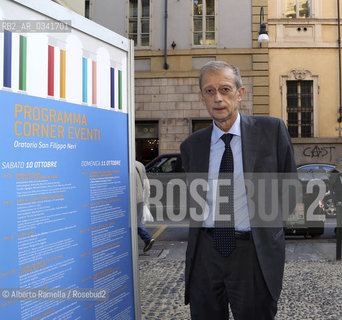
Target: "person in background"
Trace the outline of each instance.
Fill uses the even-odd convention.
[[[338,202],[342,202],[342,164],[337,166],[332,170],[330,172],[329,177],[329,181],[331,190],[330,191],[332,200],[335,206]]]
[[[138,234],[145,244],[143,251],[146,252],[150,250],[155,240],[152,237],[148,232],[142,222],[143,210],[144,205],[149,206],[150,186],[149,181],[147,177],[144,165],[140,161],[135,161],[136,173],[136,195],[137,207],[138,229]]]
[[[202,67],[199,80],[200,98],[214,121],[210,127],[198,131],[189,136],[181,145],[182,162],[190,185],[192,173],[196,174],[200,173],[208,182],[208,189],[202,189],[208,206],[202,206],[190,203],[190,209],[195,209],[202,214],[203,221],[190,220],[185,275],[185,304],[190,303],[191,320],[229,320],[228,304],[231,309],[235,320],[273,320],[277,310],[277,302],[281,291],[285,259],[285,242],[282,223],[282,212],[276,208],[274,214],[277,223],[276,227],[255,226],[254,213],[256,217],[262,217],[264,213],[256,205],[253,209],[253,199],[247,197],[244,185],[238,189],[235,176],[259,173],[296,173],[293,148],[286,126],[282,120],[270,117],[245,116],[239,113],[239,104],[245,92],[238,68],[221,61],[212,61]],[[234,174],[227,189],[228,200],[218,200],[219,192],[210,182],[218,181],[219,174]],[[229,222],[222,226],[218,213],[222,215],[229,215]],[[291,199],[285,199],[291,212],[295,205]]]

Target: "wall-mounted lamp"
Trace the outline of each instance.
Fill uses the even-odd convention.
[[[260,29],[258,39],[258,41],[260,44],[261,47],[261,43],[269,42],[269,37],[266,28],[266,24],[264,22],[264,9],[262,6],[260,9]]]
[[[171,44],[172,49],[175,49],[176,45],[177,44],[173,41]]]

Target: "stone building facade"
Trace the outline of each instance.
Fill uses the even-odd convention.
[[[224,0],[117,0],[114,7],[110,0],[92,0],[90,18],[106,27],[135,41],[135,106],[136,128],[136,151],[137,159],[146,163],[159,154],[179,152],[180,143],[192,132],[211,123],[209,115],[200,101],[198,84],[199,70],[205,62],[213,60],[223,60],[239,67],[247,91],[241,105],[241,112],[246,114],[269,115],[268,49],[266,45],[261,46],[257,41],[260,25],[260,12],[263,7],[267,21],[267,0],[246,0],[242,1]],[[146,27],[144,34],[142,26]]]
[[[199,91],[198,78],[172,78],[138,79],[135,80],[135,105],[136,119],[143,121],[149,121],[154,120],[158,121],[159,139],[159,153],[175,153],[179,152],[179,145],[193,130],[192,120],[210,120],[210,117],[205,107],[199,99]],[[246,92],[241,104],[241,112],[249,115],[253,114],[253,79],[250,77],[243,77],[243,83],[246,88]]]
[[[241,106],[241,112],[248,114],[273,116],[283,119],[289,129],[293,141],[298,165],[316,162],[338,165],[342,160],[342,103],[339,98],[338,63],[338,28],[336,0],[240,0],[117,0],[114,5],[111,0],[62,0],[73,8],[83,2],[91,19],[118,33],[135,40],[135,95],[136,117],[136,157],[145,163],[158,154],[178,152],[181,141],[195,130],[209,124],[209,116],[199,99],[197,82],[200,66],[210,60],[223,60],[239,66],[247,91]],[[302,112],[300,102],[293,111],[287,100],[296,95],[298,103],[302,98],[299,90],[311,90],[307,99],[308,108]],[[257,41],[261,21],[266,23],[270,39],[270,43],[260,45]],[[297,93],[288,90],[294,82],[299,88],[292,87]],[[203,22],[198,29],[198,20]]]
[[[339,83],[339,73],[341,69],[339,62],[339,54],[341,50],[338,45],[338,13],[336,0],[308,0],[304,1],[294,0],[269,0],[268,11],[268,25],[270,40],[268,45],[269,53],[270,97],[270,115],[283,119],[288,126],[294,146],[297,165],[302,165],[312,163],[320,163],[338,165],[342,160],[342,112]]]

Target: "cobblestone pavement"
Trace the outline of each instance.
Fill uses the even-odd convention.
[[[313,255],[303,260],[300,257],[286,262],[283,289],[278,306],[277,320],[342,320],[342,262],[338,262],[323,258],[320,256]],[[185,320],[190,319],[188,306],[184,306],[184,280],[184,260],[169,259],[167,254],[161,258],[146,260],[140,259],[140,287],[141,311],[143,320]],[[313,256],[314,261],[310,260]]]
[[[155,261],[140,261],[140,287],[141,311],[143,320],[181,320],[190,319],[188,306],[184,306],[184,261],[153,260]]]

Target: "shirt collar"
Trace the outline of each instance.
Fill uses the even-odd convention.
[[[241,118],[239,112],[237,118],[235,121],[233,125],[228,132],[225,132],[218,128],[213,119],[213,128],[211,140],[211,143],[216,144],[220,139],[223,134],[229,133],[237,136],[241,136],[241,129],[240,124]]]

